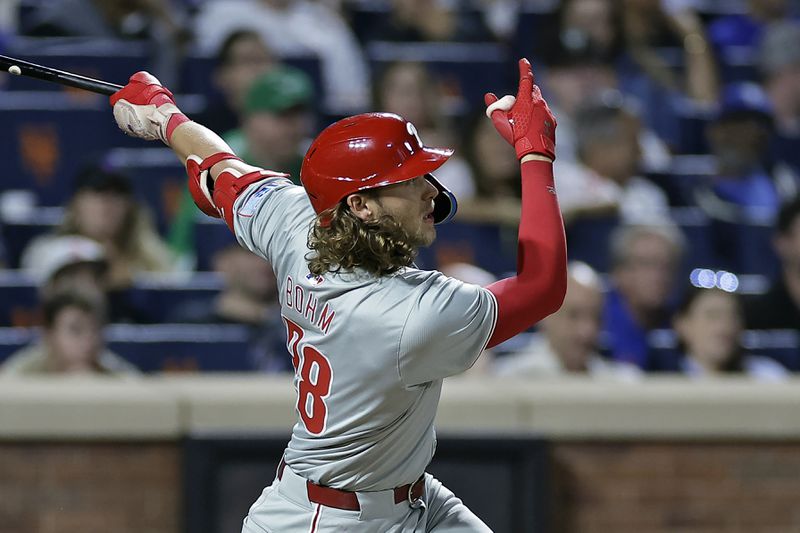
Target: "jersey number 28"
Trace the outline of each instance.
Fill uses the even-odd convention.
[[[287,347],[292,357],[292,361],[298,380],[297,388],[298,392],[297,408],[301,418],[308,432],[317,436],[325,431],[328,412],[325,400],[329,395],[332,379],[332,370],[329,360],[311,344],[301,344],[305,331],[297,324],[283,316],[287,331]]]

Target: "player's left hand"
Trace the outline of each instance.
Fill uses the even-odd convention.
[[[171,133],[177,125],[188,120],[181,112],[175,104],[172,93],[166,88],[162,86],[158,79],[146,72],[142,71],[131,76],[128,84],[109,98],[117,124],[126,134],[147,140],[154,140],[159,139],[168,144]]]
[[[534,78],[529,61],[524,58],[519,61],[520,81],[516,98],[508,94],[500,99],[493,93],[485,94],[486,113],[502,137],[514,147],[519,158],[532,153],[543,155],[553,160],[555,159],[555,131],[557,122],[542,96],[540,88],[534,83]]]

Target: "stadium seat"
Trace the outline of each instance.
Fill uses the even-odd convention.
[[[236,242],[234,235],[222,220],[208,217],[198,212],[195,222],[194,233],[195,251],[198,270],[213,270],[213,256],[220,250]]]
[[[6,251],[6,259],[10,268],[19,268],[22,255],[29,243],[35,238],[40,235],[52,232],[61,221],[63,217],[63,209],[59,207],[39,207],[28,213],[22,213],[14,219],[7,219],[3,221],[3,234]]]
[[[201,325],[165,324],[142,326],[117,324],[109,326],[106,331],[106,338],[109,348],[125,358],[144,372],[175,371],[250,371],[255,368],[248,351],[249,330],[245,327],[237,325]]]
[[[743,333],[742,344],[748,354],[769,357],[779,362],[791,371],[800,371],[800,334],[795,330],[748,330]],[[651,359],[651,369],[658,371],[675,372],[679,370],[680,355],[674,330],[653,330],[648,336]]]
[[[0,270],[0,328],[12,327],[27,327],[37,323],[38,289],[37,283],[23,272],[12,270]]]
[[[0,327],[0,365],[4,361],[11,355],[36,339],[38,335],[38,331],[32,328],[22,327]]]
[[[156,323],[169,321],[174,310],[179,307],[193,302],[206,303],[215,297],[222,288],[224,281],[214,272],[198,272],[191,274],[184,273],[174,274],[147,274],[137,276],[134,285],[126,293],[126,302],[150,320],[147,321]]]
[[[437,239],[432,247],[421,249],[417,263],[421,268],[434,269],[453,262],[464,262],[474,264],[498,276],[502,276],[511,271],[516,271],[516,231],[489,224],[475,224],[459,222],[452,222],[437,227]]]
[[[568,252],[569,260],[585,262],[600,272],[608,272],[611,266],[611,262],[609,242],[611,234],[620,222],[618,216],[609,216],[605,217],[590,217],[580,218],[571,222],[566,229]]]

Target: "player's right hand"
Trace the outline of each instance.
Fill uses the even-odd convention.
[[[519,62],[520,81],[516,98],[509,94],[499,99],[494,93],[485,94],[486,113],[502,137],[514,147],[519,159],[528,154],[539,154],[555,160],[555,131],[557,124],[553,115],[542,96],[540,88],[534,82],[534,78],[529,61],[523,57]]]
[[[154,140],[159,139],[169,145],[169,137],[176,126],[189,120],[181,112],[175,104],[172,93],[166,88],[162,86],[158,79],[146,72],[140,71],[130,77],[128,84],[110,97],[110,102],[113,107],[113,114],[118,125],[126,134],[147,140]]]

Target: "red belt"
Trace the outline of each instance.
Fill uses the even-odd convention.
[[[330,507],[346,510],[359,511],[360,507],[356,493],[337,489],[316,484],[310,481],[306,481],[307,489],[307,493],[309,501]],[[417,481],[393,489],[394,495],[394,504],[405,502],[412,504],[418,501],[422,497],[424,490],[424,473]],[[278,478],[280,481],[286,464],[282,458],[278,468]]]

